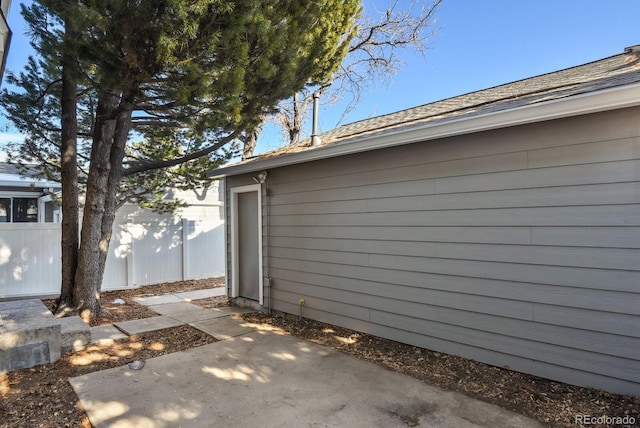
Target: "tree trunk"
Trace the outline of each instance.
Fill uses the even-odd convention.
[[[103,94],[99,97],[96,115],[96,125],[94,130],[89,173],[87,180],[85,204],[78,264],[75,281],[74,296],[74,305],[83,319],[90,320],[101,312],[99,296],[110,240],[116,205],[116,191],[122,176],[122,162],[124,150],[131,124],[131,108],[125,105],[125,101],[119,103],[120,95],[114,92]]]
[[[61,240],[62,271],[61,294],[57,302],[56,314],[62,315],[73,310],[73,292],[78,259],[79,229],[78,179],[77,158],[77,93],[75,68],[76,64],[75,58],[66,49],[62,57],[61,123],[62,127],[62,135],[60,152],[61,158],[62,211]],[[73,37],[73,31],[68,19],[65,23],[65,42],[69,42]]]
[[[241,138],[243,145],[243,149],[242,160],[248,159],[248,158],[252,157],[257,143],[257,139],[262,129],[262,125],[258,125],[254,130],[245,132]]]
[[[110,156],[111,168],[107,183],[105,206],[105,210],[101,226],[101,246],[105,246],[108,250],[112,235],[113,225],[117,208],[117,197],[119,185],[122,179],[123,167],[123,160],[125,153],[125,147],[132,124],[132,120],[131,109],[126,106],[117,116],[114,136]],[[99,265],[99,282],[97,285],[98,294],[101,289],[108,251],[100,252]]]
[[[293,97],[293,114],[288,125],[288,130],[290,139],[289,144],[292,145],[297,144],[299,141],[304,111],[302,111],[300,104],[299,95],[297,92]]]

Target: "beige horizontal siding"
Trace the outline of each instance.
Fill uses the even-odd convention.
[[[640,178],[640,160],[628,160],[623,161],[576,165],[535,169],[531,170],[489,173],[477,176],[457,176],[436,179],[435,188],[436,193],[446,193],[480,191],[507,189],[518,189],[542,187],[554,187],[561,186],[627,182],[637,182]]]
[[[640,204],[630,205],[582,206],[577,209],[573,207],[545,207],[525,208],[481,209],[470,211],[462,210],[420,211],[403,211],[376,213],[362,213],[291,215],[271,215],[270,220],[273,226],[287,225],[298,226],[375,226],[381,227],[398,225],[409,226],[520,226],[524,225],[535,226],[626,226],[640,226]]]
[[[335,238],[348,240],[365,238],[365,239],[388,240],[406,242],[414,241],[421,242],[459,242],[494,243],[527,244],[531,242],[531,228],[527,226],[523,227],[442,227],[388,226],[383,228],[371,226],[292,226],[270,226],[270,236],[281,237],[296,237],[305,239],[316,238]]]
[[[640,272],[640,250],[621,248],[589,248],[554,246],[537,246],[485,244],[460,244],[438,243],[436,247],[437,257],[444,258],[528,264],[558,266],[583,267],[601,269],[634,270]],[[637,301],[640,307],[640,300]]]
[[[515,244],[560,245],[579,247],[587,247],[640,248],[640,227],[507,227],[417,227],[393,226],[384,228],[355,226],[348,227],[315,226],[309,227],[272,226],[270,230],[270,236],[277,237],[294,237],[306,239],[315,238],[326,238],[357,239],[365,235],[368,239],[427,242],[496,243]]]
[[[619,392],[640,394],[640,143],[639,108],[492,131],[269,170],[268,190],[265,269],[272,280],[272,308],[341,325],[416,345],[554,379]],[[242,185],[250,176],[229,179],[231,185]],[[297,304],[304,297],[305,307]]]
[[[361,279],[367,281],[378,281],[385,284],[396,284],[440,290],[449,290],[462,293],[470,293],[500,298],[514,299],[588,309],[607,311],[615,303],[617,313],[637,314],[638,308],[633,294],[637,289],[637,281],[630,287],[631,293],[620,290],[603,289],[600,281],[600,288],[590,288],[574,286],[559,287],[553,284],[544,284],[519,280],[504,280],[492,278],[483,278],[468,275],[473,269],[463,272],[437,274],[427,268],[422,271],[412,271],[398,267],[394,270],[375,267],[352,266],[347,264],[325,263],[287,259],[273,257],[269,262],[272,268],[321,274],[337,277],[341,279]]]
[[[372,194],[369,189],[349,188],[338,189],[345,199],[339,199],[338,195],[333,195],[336,199],[331,200],[334,191],[326,190],[310,195],[305,192],[285,195],[292,202],[284,203],[283,198],[274,197],[270,205],[271,215],[353,213],[380,212],[396,212],[399,205],[406,211],[428,211],[462,209],[477,209],[500,208],[603,205],[616,204],[640,204],[640,195],[635,182],[624,183],[589,185],[494,191],[445,194],[436,194],[422,187],[414,191],[405,188],[405,193],[414,193],[409,196],[401,196],[391,190],[384,196],[380,192]],[[302,202],[315,199],[327,200],[322,202]],[[297,195],[302,200],[297,200],[293,195]]]
[[[297,275],[277,270],[282,276],[282,282],[278,288],[304,295],[308,295],[383,310],[389,310],[394,308],[403,313],[411,314],[412,306],[415,310],[412,314],[429,318],[429,314],[435,316],[440,308],[453,308],[508,317],[518,319],[533,320],[533,305],[529,302],[461,293],[446,290],[430,289],[426,287],[410,287],[352,279],[341,278],[337,281],[324,277],[320,280],[309,279],[304,282],[294,281],[286,279]],[[295,283],[295,287],[290,286]],[[397,298],[402,295],[402,299]]]
[[[609,227],[539,227],[531,228],[531,243],[542,245],[563,245],[597,247],[636,248],[640,248],[640,227],[617,227],[611,226]]]
[[[638,177],[624,168],[638,163],[627,161],[640,159],[640,138],[617,141],[609,141],[586,144],[586,154],[581,153],[582,146],[574,146],[459,159],[434,163],[431,157],[427,158],[429,162],[406,166],[399,166],[393,162],[386,163],[384,168],[360,172],[350,172],[340,175],[271,184],[271,187],[277,195],[271,203],[276,205],[290,193],[305,192],[313,192],[329,189],[333,191],[340,188],[382,185],[394,183],[415,181],[417,176],[424,180],[429,179],[472,176],[476,177],[487,174],[486,183],[498,182],[499,188],[513,188],[514,183],[505,182],[504,177],[516,177],[534,181],[530,184],[520,184],[520,180],[516,181],[518,186],[533,187],[558,186],[555,180],[566,179],[567,171],[572,172],[574,176],[570,184],[587,184],[593,181],[593,172],[599,173],[600,179],[622,181],[629,177]],[[321,200],[323,193],[312,193],[315,200]],[[572,162],[565,159],[572,154],[577,158]],[[340,194],[335,194],[331,200],[340,200]],[[528,168],[536,168],[523,175],[522,171]],[[292,201],[296,201],[296,195],[288,198]],[[380,191],[385,190],[384,186],[379,188],[373,187]],[[438,192],[445,192],[446,187],[441,188]],[[624,169],[619,173],[615,172],[618,168]],[[552,180],[546,179],[550,173]]]
[[[272,236],[269,243],[272,247],[292,250],[294,257],[300,256],[302,260],[320,260],[328,255],[320,254],[318,258],[311,256],[304,257],[305,252],[297,253],[297,250],[340,252],[350,252],[366,254],[379,254],[436,258],[532,264],[537,265],[564,266],[640,271],[640,249],[618,248],[597,248],[568,246],[491,244],[477,243],[445,243],[441,242],[363,239],[300,237],[288,237]]]
[[[632,137],[609,141],[599,141],[594,143],[565,146],[534,150],[528,151],[528,168],[537,168],[562,165],[571,165],[602,162],[609,161],[622,161],[632,159],[640,159],[640,137]]]

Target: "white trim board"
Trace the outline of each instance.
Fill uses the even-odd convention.
[[[259,263],[258,267],[259,271],[258,275],[259,301],[260,305],[263,305],[264,295],[263,273],[262,232],[263,227],[262,222],[262,186],[259,184],[249,185],[230,188],[231,220],[230,218],[231,240],[231,263],[232,275],[231,288],[230,292],[232,297],[239,297],[239,291],[238,274],[239,266],[238,261],[239,255],[238,238],[238,194],[250,192],[257,192],[258,204],[257,203],[258,236],[258,257]]]

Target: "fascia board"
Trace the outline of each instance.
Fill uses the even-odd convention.
[[[42,196],[42,192],[34,191],[20,191],[16,190],[10,191],[0,190],[0,198],[12,197],[17,198],[37,198],[41,196]]]
[[[633,84],[515,108],[508,110],[448,120],[437,123],[430,123],[404,127],[373,135],[358,137],[334,144],[300,152],[267,158],[244,164],[214,170],[209,173],[212,178],[237,175],[345,155],[449,137],[551,120],[636,106],[640,105],[640,83]]]
[[[61,187],[60,183],[48,181],[43,181],[25,180],[19,179],[21,180],[0,180],[0,187],[20,187],[37,189],[46,188],[51,188],[58,189]]]
[[[1,180],[0,183],[0,187],[26,187],[24,188],[32,187],[30,186],[35,183],[31,182],[21,181]]]

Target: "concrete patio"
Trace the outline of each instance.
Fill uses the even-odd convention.
[[[452,427],[541,427],[537,422],[495,406],[455,393],[430,386],[415,379],[321,346],[266,330],[261,330],[237,317],[225,316],[205,321],[210,332],[223,341],[147,360],[143,370],[135,371],[126,366],[74,378],[70,381],[94,427],[142,428],[234,426],[261,427],[289,427],[312,426],[337,427],[403,427],[407,426]]]

